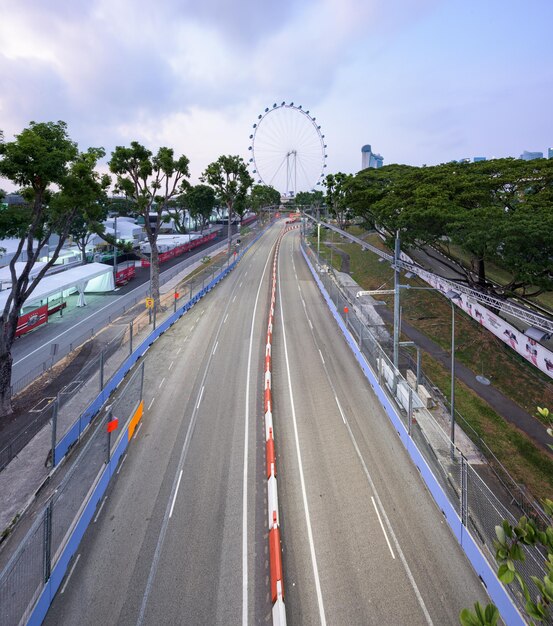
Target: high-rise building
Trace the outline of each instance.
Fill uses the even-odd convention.
[[[553,147],[549,147],[551,148],[548,148],[548,157],[549,159],[553,159]]]
[[[526,160],[531,160],[543,158],[543,152],[530,152],[525,150],[520,156],[521,159]]]
[[[371,145],[365,145],[361,148],[362,156],[362,164],[361,169],[374,168],[379,168],[383,166],[383,157],[379,154],[373,153],[372,150]]]
[[[477,156],[473,158],[473,162],[479,162],[486,161],[487,159],[486,157],[478,156]]]

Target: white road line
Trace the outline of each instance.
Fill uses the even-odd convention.
[[[107,499],[107,496],[105,496],[102,501],[95,517],[93,521],[93,523],[96,523],[99,517]]]
[[[158,387],[158,388],[162,388],[161,387],[163,384],[165,380],[165,377],[163,377]]]
[[[310,319],[311,318],[308,318],[308,322],[311,329],[312,331],[313,329],[313,325]]]
[[[135,433],[133,438],[135,439],[137,436],[142,426],[143,422],[141,421],[136,429]]]
[[[178,355],[178,353],[179,355],[182,349],[182,345],[181,348],[180,346],[176,354]]]
[[[361,464],[368,482],[373,492],[385,522],[390,535],[403,565],[405,571],[428,625],[433,626],[432,620],[417,585],[394,531],[367,467],[349,423],[346,420],[345,424],[357,455]],[[325,372],[331,388],[336,398],[337,395],[331,378],[325,364],[324,366]],[[314,343],[318,349],[318,344],[312,330],[312,336]],[[286,342],[285,344],[285,352],[286,350]]]
[[[228,318],[228,313],[227,313],[224,319],[223,323],[227,323],[226,322]]]
[[[71,577],[78,562],[80,558],[81,554],[79,553],[76,558],[63,585],[60,591],[60,594],[63,594]]]
[[[214,348],[212,352],[212,355],[215,355],[218,345],[218,340],[215,344]]]
[[[282,301],[282,291],[279,271],[278,281],[279,283],[279,296],[285,357],[287,373],[289,394],[292,412],[292,419],[293,423],[300,479],[306,525],[316,591],[321,625],[326,626],[326,619],[318,570],[309,511],[307,500],[305,481],[302,463],[295,408],[287,347],[285,319],[284,311]],[[279,268],[280,266],[280,256],[279,258]]]
[[[242,286],[243,282],[242,280],[241,282],[240,282],[238,287],[240,288]]]
[[[172,499],[172,495],[166,507],[157,542],[145,587],[142,596],[142,600],[138,617],[136,622],[136,626],[141,626],[144,621],[146,608],[152,589],[154,580],[158,567],[162,549],[168,529],[170,504],[169,503]],[[195,427],[198,415],[198,410],[196,407],[193,412],[189,423],[181,453],[177,467],[176,472],[180,472],[183,468]],[[210,355],[203,374],[201,383],[203,387],[207,378],[211,363],[212,356]],[[223,323],[223,320],[219,325],[215,337],[216,342],[221,334]],[[176,488],[177,474],[175,474],[171,494],[174,494]],[[228,310],[229,304],[227,301],[224,312]]]
[[[197,403],[197,404],[196,408],[198,409],[200,405],[202,398],[204,390],[204,386],[202,386]]]
[[[151,400],[147,408],[147,410],[150,410],[155,400],[155,395]]]
[[[174,363],[174,361],[172,361],[169,366],[168,369],[168,370],[172,370],[171,369]]]
[[[116,472],[117,476],[118,475],[127,457],[127,453],[126,452],[122,459]]]
[[[376,511],[381,528],[384,535],[389,549],[392,557],[395,561],[395,556],[391,545],[387,534],[385,529],[377,506],[373,496],[371,496],[371,500],[373,504],[375,511]]]
[[[246,271],[244,275],[244,277],[246,277],[248,273],[248,271]]]
[[[247,368],[246,383],[245,427],[244,436],[244,458],[243,481],[242,531],[242,625],[247,626],[248,622],[248,510],[248,460],[249,450],[248,446],[249,428],[249,407],[250,385],[250,377],[254,339],[254,329],[256,318],[256,314],[262,285],[264,281],[264,277],[272,254],[268,254],[266,262],[259,283],[252,315],[249,343],[248,362]]]
[[[169,514],[169,519],[172,517],[173,511],[177,496],[181,480],[183,473],[183,469],[181,469],[180,472],[177,483],[172,502]]]
[[[344,424],[346,424],[346,421],[345,416],[339,401],[337,396],[335,394],[335,399]]]
[[[324,366],[325,362],[325,361],[322,353],[320,349],[319,348],[319,352],[321,360]]]
[[[236,298],[236,294],[232,299],[232,302],[233,304]]]

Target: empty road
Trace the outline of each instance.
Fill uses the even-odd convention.
[[[267,624],[271,619],[266,520],[265,442],[263,420],[263,361],[269,291],[270,258],[280,228],[274,226],[247,254],[236,270],[150,348],[146,369],[145,417],[142,425],[75,558],[74,567],[61,588],[46,619],[46,624]],[[487,601],[483,588],[420,479],[332,319],[300,254],[298,232],[284,235],[279,262],[276,321],[273,339],[273,418],[275,426],[280,512],[282,528],[285,596],[288,624],[456,625],[461,607]]]

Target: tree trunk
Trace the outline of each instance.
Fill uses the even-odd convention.
[[[3,417],[11,414],[13,411],[11,400],[11,383],[12,365],[13,359],[10,351],[5,349],[4,342],[1,342],[0,351],[0,416]]]
[[[228,232],[227,236],[228,240],[228,255],[230,258],[231,252],[231,223],[232,209],[232,205],[228,204],[230,205],[227,205],[228,209]]]
[[[151,297],[154,298],[156,307],[159,307],[160,300],[159,285],[159,254],[157,246],[157,242],[150,242],[151,249],[150,262],[150,275]]]
[[[17,326],[18,316],[11,311],[7,320],[2,326],[3,331],[0,335],[0,417],[4,417],[11,414],[13,410],[11,399],[11,382],[13,359],[11,352]],[[0,318],[1,324],[5,318]]]
[[[479,260],[478,258],[478,283],[483,286],[486,284],[485,263],[484,259],[480,258]]]

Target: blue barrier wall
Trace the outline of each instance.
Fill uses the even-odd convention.
[[[343,320],[303,248],[301,248],[303,256],[330,310],[360,366],[414,463],[419,470],[424,481],[435,501],[444,514],[450,527],[476,572],[484,582],[492,602],[497,606],[505,623],[514,626],[523,626],[527,623],[520,614],[507,590],[500,582],[490,564],[480,550],[476,542],[468,530],[462,523],[459,516],[414,442],[411,438],[389,399],[380,386],[377,379],[364,358],[351,334],[347,329]]]
[[[115,473],[120,459],[128,446],[130,417],[128,422],[122,431],[116,447],[109,462],[102,473],[61,554],[54,566],[50,576],[33,608],[31,615],[27,623],[31,626],[39,626],[43,621],[50,605],[62,582],[72,557],[76,552],[82,538],[111,479]],[[58,463],[69,448],[78,438],[80,434],[139,358],[144,355],[154,341],[235,268],[248,249],[269,229],[271,224],[264,229],[249,243],[229,266],[223,270],[206,286],[188,302],[181,307],[146,338],[127,359],[110,380],[101,392],[70,429],[55,448],[55,458]]]
[[[188,302],[183,305],[165,321],[148,335],[145,339],[124,362],[111,378],[102,390],[70,428],[55,446],[53,457],[53,464],[54,468],[60,462],[85,429],[136,362],[140,358],[146,353],[152,343],[181,317],[235,268],[248,249],[268,230],[269,226],[264,229],[239,253],[234,261],[225,268],[216,276]]]

